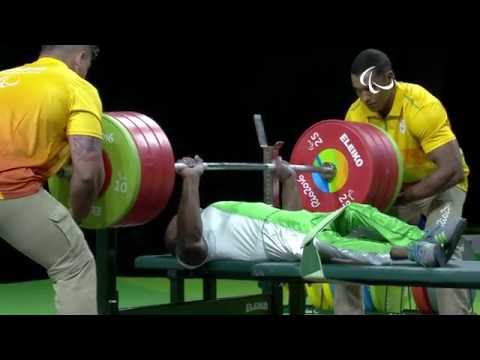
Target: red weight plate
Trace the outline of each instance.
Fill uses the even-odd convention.
[[[119,112],[112,113],[108,113],[108,115],[114,118],[120,123],[128,129],[137,147],[141,163],[141,184],[137,198],[135,203],[127,216],[114,226],[117,227],[138,226],[143,224],[143,220],[150,209],[149,210],[150,195],[149,191],[153,186],[153,176],[150,175],[154,169],[152,167],[155,157],[150,147],[152,140],[156,141],[156,139],[149,134],[149,129],[147,128],[140,122],[135,119],[130,119],[125,113]]]
[[[393,147],[391,141],[387,138],[388,134],[386,134],[377,128],[372,126],[374,130],[378,135],[384,144],[385,151],[385,155],[387,158],[383,176],[385,180],[388,185],[387,189],[381,198],[381,202],[379,204],[379,208],[383,211],[387,211],[393,199],[392,199],[396,194],[398,179],[400,175],[400,168],[398,168],[402,165],[398,163],[397,153]]]
[[[151,127],[147,125],[143,119],[144,115],[130,112],[118,112],[109,114],[120,122],[129,130],[133,137],[138,149],[141,161],[142,181],[137,200],[129,214],[115,227],[140,226],[150,221],[154,218],[164,209],[168,202],[170,195],[173,190],[173,185],[169,190],[167,185],[167,189],[163,188],[162,180],[165,176],[163,169],[165,165],[163,160],[164,157],[173,159],[173,152],[170,145],[166,146],[162,146],[157,137],[156,132],[163,132],[159,126],[152,120],[155,125],[155,132]],[[173,183],[175,179],[173,160],[170,164],[171,168],[171,178],[166,183]],[[169,191],[169,196],[165,203],[165,193]]]
[[[390,202],[386,207],[387,211],[391,209],[394,205],[401,190],[404,174],[404,167],[403,158],[399,150],[397,145],[390,135],[386,131],[380,127],[377,127],[378,131],[384,134],[383,138],[389,146],[388,147],[389,151],[392,152],[395,159],[394,163],[396,167],[392,170],[395,175],[392,176],[392,181],[396,183],[392,192],[389,196]]]
[[[151,132],[155,137],[157,141],[156,143],[152,140],[149,145],[157,147],[153,150],[157,155],[154,166],[155,166],[154,178],[153,180],[154,186],[150,190],[151,192],[152,206],[148,207],[152,210],[146,219],[147,222],[156,218],[165,208],[167,206],[173,192],[176,177],[175,168],[175,157],[170,142],[161,127],[152,119],[142,114],[129,112],[131,113],[127,113],[131,118],[135,118],[143,122],[144,125],[149,128]]]
[[[346,122],[341,120],[327,120],[316,124],[307,130],[298,141],[293,151],[291,162],[295,164],[300,164],[318,166],[326,162],[333,162],[337,168],[337,175],[331,182],[327,182],[317,173],[302,173],[298,175],[297,181],[300,188],[305,208],[311,211],[331,212],[351,202],[365,203],[375,183],[375,169],[374,160],[366,140]]]
[[[378,163],[379,167],[376,173],[378,180],[378,191],[370,203],[376,207],[379,211],[386,211],[396,186],[396,181],[398,174],[398,170],[395,153],[393,151],[390,144],[387,139],[385,139],[384,134],[375,127],[368,124],[356,124],[361,128],[363,132],[368,133],[374,138],[375,146],[372,150],[379,155]]]
[[[383,142],[378,137],[377,133],[375,133],[370,125],[357,123],[348,123],[354,130],[359,132],[359,135],[363,137],[367,143],[371,154],[374,165],[375,172],[374,179],[371,190],[365,202],[379,209],[379,203],[382,195],[386,190],[388,185],[384,180],[383,176],[385,169],[387,159],[385,155],[384,146]]]

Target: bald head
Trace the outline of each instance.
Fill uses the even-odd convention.
[[[86,78],[93,59],[97,56],[99,51],[98,46],[94,45],[42,45],[40,57],[53,57],[65,62],[67,66],[83,78]]]

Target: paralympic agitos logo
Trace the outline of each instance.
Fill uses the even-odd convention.
[[[384,86],[380,85],[373,81],[373,77],[376,67],[374,66],[367,69],[361,74],[360,79],[360,83],[364,86],[368,86],[369,90],[372,94],[377,94],[382,90],[391,90],[395,85],[395,81],[396,80],[392,79],[390,84],[386,86]]]

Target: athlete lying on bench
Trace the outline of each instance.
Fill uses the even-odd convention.
[[[302,203],[296,181],[296,173],[288,164],[280,159],[276,162],[275,174],[279,177],[283,189],[282,194],[283,210],[261,203],[231,202],[219,202],[201,210],[199,189],[201,177],[205,169],[202,159],[196,156],[195,160],[187,157],[182,160],[189,167],[177,172],[183,179],[183,186],[178,215],[173,218],[166,232],[166,243],[169,250],[175,255],[181,265],[192,270],[214,260],[239,260],[255,262],[277,261],[282,262],[295,262],[301,259],[303,250],[302,245],[305,237],[328,213],[314,213],[302,210]],[[324,262],[352,264],[385,265],[391,264],[393,260],[401,260],[410,259],[425,267],[444,267],[450,259],[466,226],[464,218],[426,232],[380,212],[369,205],[353,204],[346,208],[343,214],[331,223],[315,237],[314,244]]]

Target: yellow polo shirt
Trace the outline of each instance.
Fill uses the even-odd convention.
[[[63,167],[70,159],[68,136],[75,135],[91,136],[99,139],[103,138],[101,122],[102,104],[98,93],[95,87],[72,71],[61,61],[47,56],[31,64],[0,72],[0,199],[11,199],[29,196],[38,192],[47,179]]]
[[[377,113],[373,112],[359,99],[351,106],[346,116],[347,121],[367,123],[380,127],[389,133],[398,146],[404,160],[404,183],[409,184],[421,181],[435,171],[437,167],[426,155],[457,138],[454,134],[446,111],[440,101],[420,85],[398,82],[397,90],[392,109],[389,115],[384,119]],[[465,174],[466,180],[457,187],[466,192],[468,189],[468,176],[470,171],[462,153]]]

